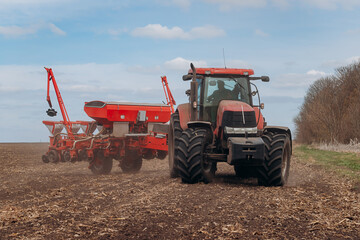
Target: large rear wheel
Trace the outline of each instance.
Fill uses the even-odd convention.
[[[258,180],[260,185],[269,186],[282,186],[286,184],[289,174],[290,167],[291,149],[291,144],[289,134],[267,131],[266,131],[262,137],[265,144],[265,160],[263,166],[258,168]]]
[[[176,156],[177,156],[177,148],[179,144],[179,138],[181,137],[182,129],[180,123],[179,114],[180,113],[176,112],[171,115],[168,139],[168,155],[169,163],[170,177],[173,178],[179,177],[178,164]]]
[[[208,135],[207,130],[203,129],[193,129],[189,128],[184,131],[179,139],[179,145],[177,149],[178,170],[182,180],[185,183],[196,183],[202,181],[205,183],[208,183],[212,181],[215,174],[216,168],[216,162],[212,162],[207,160],[204,153],[208,151],[208,146],[211,142],[211,139]]]

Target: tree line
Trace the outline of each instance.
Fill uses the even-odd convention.
[[[336,69],[334,74],[319,79],[312,84],[307,91],[299,113],[294,120],[296,128],[296,140],[303,143],[331,143],[336,142],[346,144],[353,140],[360,140],[360,62],[358,62]]]

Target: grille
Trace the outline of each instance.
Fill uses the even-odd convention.
[[[256,119],[255,112],[253,111],[248,112],[236,111],[225,111],[223,114],[222,125],[223,129],[226,126],[235,128],[244,127],[249,128],[256,127]],[[243,119],[243,118],[243,114],[245,118],[245,125]]]

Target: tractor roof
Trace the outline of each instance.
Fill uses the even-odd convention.
[[[250,69],[244,69],[226,68],[196,68],[196,74],[207,75],[249,75],[249,76],[254,74],[254,70]],[[190,68],[189,73],[190,74],[192,74],[193,71]]]

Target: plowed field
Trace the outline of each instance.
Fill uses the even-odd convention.
[[[144,160],[143,167],[138,174],[124,174],[115,162],[111,175],[94,176],[84,162],[51,164],[44,164],[41,160],[41,155],[47,150],[47,144],[0,144],[0,239],[172,239],[356,239],[360,239],[360,194],[354,190],[351,182],[310,163],[304,163],[295,153],[292,159],[289,184],[284,187],[258,187],[255,180],[245,180],[236,178],[232,167],[225,164],[219,164],[215,182],[208,184],[182,184],[180,179],[169,179],[167,160]]]

